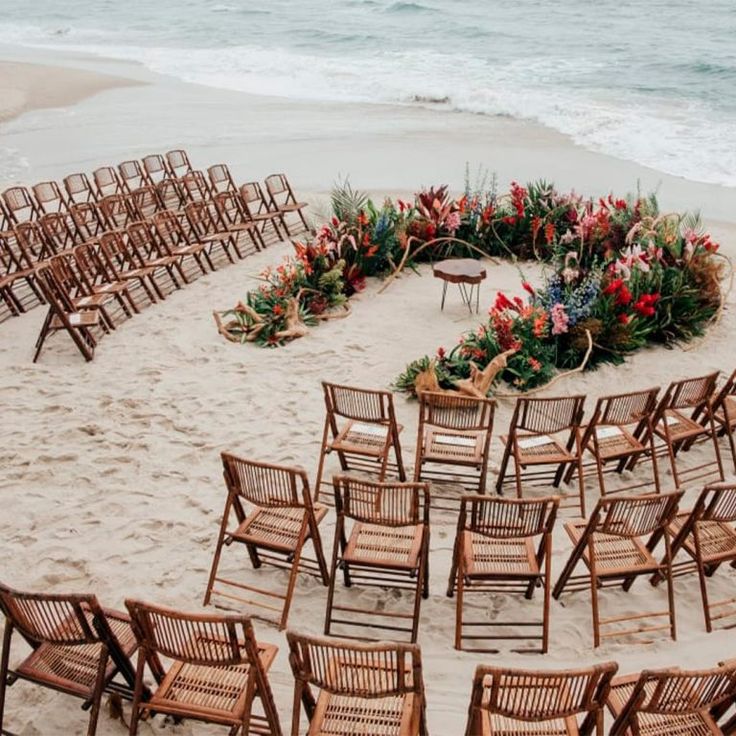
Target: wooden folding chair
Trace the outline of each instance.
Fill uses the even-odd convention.
[[[66,212],[68,207],[66,199],[56,181],[48,181],[33,185],[32,189],[34,196],[39,208],[42,213],[59,212]]]
[[[185,198],[188,202],[205,202],[211,199],[212,191],[202,171],[194,170],[185,174],[179,179]]]
[[[270,611],[278,615],[278,625],[281,630],[286,624],[299,570],[318,576],[324,585],[328,586],[328,572],[324,557],[318,526],[327,513],[326,507],[312,502],[307,475],[301,469],[244,460],[227,453],[221,453],[228,493],[204,601],[204,605],[208,605],[213,594]],[[223,546],[234,542],[245,544],[254,568],[259,568],[263,562],[289,571],[286,593],[279,593],[217,576]],[[247,599],[215,587],[216,583],[259,595],[263,598],[283,601],[281,607],[258,600]],[[309,560],[303,556],[303,548],[308,539],[312,542],[317,560]],[[236,516],[237,527],[229,531],[231,512]]]
[[[5,204],[5,208],[11,222],[15,224],[24,222],[37,220],[43,212],[27,188],[23,186],[15,186],[5,190],[2,194],[2,198]]]
[[[56,254],[53,243],[49,241],[40,225],[38,221],[28,221],[19,224],[14,227],[12,231],[19,248],[24,251],[29,261],[36,266],[43,264]],[[9,232],[5,235],[10,237]]]
[[[183,208],[186,201],[180,183],[174,179],[168,178],[158,182],[155,186],[164,210],[169,210],[177,212]]]
[[[731,663],[704,670],[682,670],[678,669],[645,670],[638,674],[613,678],[607,702],[608,708],[615,720],[609,731],[609,736],[673,736],[681,734],[691,736],[707,736],[724,733],[717,724],[720,707],[732,700],[736,692],[736,664]]]
[[[585,395],[567,397],[543,398],[520,397],[517,401],[510,424],[508,436],[500,436],[505,445],[497,482],[497,492],[502,495],[506,477],[510,458],[514,460],[514,480],[517,497],[522,498],[523,481],[528,489],[529,485],[549,484],[558,489],[569,466],[576,468],[578,479],[578,494],[555,494],[564,499],[571,498],[573,503],[560,507],[579,506],[581,515],[585,517],[585,491],[581,436],[580,430],[584,409]],[[545,466],[552,470],[538,470]]]
[[[604,708],[610,689],[612,678],[619,666],[614,661],[579,669],[559,670],[525,670],[480,665],[476,669],[472,688],[465,736],[588,736],[594,733],[598,736],[604,736]]]
[[[107,196],[114,195],[124,195],[126,192],[119,175],[115,168],[111,166],[106,166],[96,169],[92,174],[98,201]]]
[[[118,171],[123,188],[126,192],[130,193],[149,184],[149,183],[139,160],[128,160],[118,164]]]
[[[256,222],[250,218],[242,205],[242,200],[237,191],[224,191],[215,195],[213,199],[221,221],[225,229],[233,233],[238,243],[243,239],[247,238],[242,250],[245,256],[260,251],[265,245]]]
[[[429,595],[429,491],[427,483],[380,483],[344,476],[336,476],[333,480],[337,514],[324,633],[330,635],[334,624],[340,625],[339,636],[346,636],[344,629],[357,627],[409,634],[412,642],[417,640],[421,600]],[[357,606],[359,597],[353,605],[335,605],[334,600],[338,568],[342,570],[345,587],[376,587],[412,591],[413,599],[410,612],[398,610],[378,610],[372,605],[368,608]],[[402,621],[411,622],[409,626],[401,625]],[[337,611],[339,618],[332,616]]]
[[[128,280],[116,278],[109,268],[104,258],[100,243],[86,242],[75,247],[73,251],[77,276],[84,285],[85,292],[96,296],[103,295],[110,295],[115,298],[125,315],[129,317],[140,311],[136,302],[131,294]]]
[[[136,215],[131,209],[126,194],[115,193],[101,197],[98,202],[98,208],[107,229],[119,229],[124,228],[136,220]]]
[[[226,164],[216,164],[207,169],[208,176],[210,181],[211,189],[214,194],[230,191],[236,193],[238,190],[231,174],[229,168]]]
[[[169,170],[172,177],[180,178],[187,173],[192,172],[193,168],[191,164],[187,152],[181,149],[177,149],[167,152],[165,155]]]
[[[469,495],[462,498],[447,593],[449,598],[457,591],[456,605],[455,648],[476,651],[499,651],[477,646],[475,642],[486,641],[521,640],[542,642],[538,650],[519,650],[547,652],[549,639],[552,533],[559,503],[558,497],[523,500]],[[497,620],[469,621],[464,618],[464,599],[467,594],[482,593],[523,594],[526,599],[531,599],[537,586],[543,588],[542,614],[541,621],[501,621]],[[466,627],[475,631],[479,628],[491,629],[491,634],[464,634]],[[527,630],[541,627],[541,635],[518,634],[519,629]],[[462,645],[467,639],[475,645],[469,648]],[[494,633],[504,629],[511,629],[513,633]]]
[[[71,204],[69,208],[69,212],[74,223],[79,239],[83,242],[98,238],[107,228],[98,207],[95,203],[90,201]]]
[[[76,173],[68,176],[63,179],[63,184],[68,196],[69,204],[77,204],[97,201],[97,194],[85,173]]]
[[[17,226],[14,230],[0,232],[0,293],[11,314],[16,315],[23,313],[36,303],[45,303],[45,298],[38,284],[36,269],[39,263],[35,261],[32,254],[27,252],[18,236],[18,231],[21,226]]]
[[[606,495],[605,478],[605,465],[615,463],[615,470],[620,476],[629,461],[645,455],[651,458],[653,481],[656,492],[661,491],[654,440],[652,419],[657,405],[658,387],[646,390],[607,396],[598,399],[590,421],[582,430],[581,446],[594,458],[601,496]],[[618,486],[614,492],[618,493],[651,486],[647,482],[639,482],[622,487]],[[569,483],[574,472],[574,466],[569,466],[564,480]]]
[[[711,413],[718,429],[718,437],[727,436],[730,447],[734,472],[736,472],[736,442],[734,438],[734,432],[736,432],[736,370],[734,370],[720,388],[716,392],[711,403]],[[708,424],[708,418],[705,414],[700,420],[702,424]]]
[[[270,226],[277,241],[282,241],[284,236],[279,226],[287,233],[284,221],[284,215],[278,211],[271,210],[267,200],[258,182],[248,182],[241,185],[239,190],[245,211],[250,219],[258,223],[261,236],[265,243],[271,242],[271,238],[266,239],[266,228]]]
[[[153,279],[159,272],[166,272],[174,288],[180,289],[182,285],[178,278],[186,285],[188,280],[182,267],[182,260],[183,256],[169,253],[158,238],[152,223],[138,221],[130,224],[126,229],[129,247],[137,256],[136,260],[143,267],[151,267],[155,269]]]
[[[157,191],[155,187],[151,185],[147,185],[132,190],[128,196],[129,206],[136,218],[142,220],[147,220],[153,217],[155,213],[161,211],[163,207]]]
[[[207,251],[207,244],[197,241],[191,242],[187,234],[184,230],[176,213],[168,209],[155,214],[152,219],[159,241],[170,255],[181,258],[183,267],[183,259],[189,257],[193,258],[203,275],[207,273],[206,262],[212,270],[216,270]]]
[[[300,713],[302,704],[308,720],[310,736],[348,736],[359,733],[374,736],[427,736],[426,706],[420,649],[417,645],[381,642],[368,644],[308,636],[286,631],[290,652],[289,659],[295,680],[291,735],[296,736],[300,733]],[[316,698],[311,687],[320,690]]]
[[[44,237],[54,254],[59,254],[69,251],[78,244],[84,240],[79,236],[73,219],[70,214],[63,212],[50,212],[42,215],[38,221],[40,227]]]
[[[278,650],[275,645],[257,643],[252,623],[249,617],[186,613],[129,599],[125,601],[131,616],[139,647],[135,681],[135,692],[129,734],[136,736],[140,718],[156,713],[230,727],[229,736],[281,736],[282,730],[267,674]],[[157,683],[156,691],[147,700],[142,697],[144,691],[143,678],[147,663]],[[171,661],[167,667],[162,660]]]
[[[336,452],[342,471],[346,473],[355,470],[377,473],[377,481],[384,481],[389,470],[396,470],[400,481],[406,481],[406,475],[403,464],[399,435],[403,428],[396,421],[392,395],[389,391],[364,389],[329,383],[322,381],[326,410],[326,414],[315,487],[316,499],[320,496],[326,454]],[[395,457],[394,467],[390,467],[389,460],[392,449]]]
[[[284,215],[281,221],[289,237],[293,234],[290,229],[285,217],[290,214],[296,214],[301,222],[303,231],[308,232],[310,228],[303,212],[308,203],[301,201],[297,201],[291,186],[285,174],[273,174],[266,178],[265,183],[269,198],[269,207],[272,211],[276,211]],[[301,232],[300,229],[294,232]]]
[[[712,405],[718,374],[718,371],[704,376],[676,381],[670,384],[655,410],[652,420],[654,435],[664,443],[664,450],[668,456],[675,486],[679,488],[682,482],[682,476],[687,476],[687,481],[712,475],[713,471],[698,472],[715,465],[719,480],[724,480],[724,474],[718,441],[718,433]],[[680,451],[685,451],[696,441],[712,442],[714,452],[714,460],[678,471],[676,458]],[[628,468],[633,470],[638,458],[633,458],[629,461]]]
[[[634,496],[611,496],[600,499],[588,521],[583,519],[566,523],[564,528],[575,546],[553,590],[553,597],[558,600],[566,587],[573,591],[590,587],[594,636],[594,646],[599,647],[601,640],[621,636],[647,634],[668,629],[672,639],[676,641],[676,627],[673,584],[670,524],[675,516],[683,492]],[[650,576],[660,573],[667,583],[668,611],[636,614],[602,619],[599,610],[599,590],[621,584],[624,591],[628,591],[636,578],[642,575]],[[601,631],[602,627],[643,619],[644,624],[632,629]],[[664,538],[664,556],[660,563],[654,557],[655,549]],[[573,575],[576,567],[581,560],[587,568],[588,574]],[[667,616],[669,623],[649,625],[649,620]]]
[[[86,735],[95,736],[103,692],[132,700],[135,676],[130,659],[138,647],[127,614],[100,607],[95,595],[63,594],[39,594],[16,591],[0,583],[0,609],[5,617],[2,656],[0,662],[0,733],[11,734],[3,726],[6,689],[20,679],[83,699],[82,709],[91,710]],[[10,669],[10,653],[12,637],[16,630],[33,650],[18,666]],[[150,690],[141,686],[140,699],[150,698]],[[124,683],[115,681],[119,674]]]
[[[157,267],[144,264],[135,249],[127,242],[123,231],[113,230],[102,234],[99,239],[101,255],[112,278],[116,281],[131,281],[136,282],[146,295],[150,303],[155,303],[159,297],[162,301],[165,297],[154,277]]]
[[[419,421],[414,478],[415,482],[426,480],[460,484],[468,491],[485,494],[490,445],[496,404],[494,400],[435,392],[422,392],[419,396]],[[454,502],[451,510],[456,511],[458,496],[451,496],[433,484],[432,491],[433,502],[440,498],[451,498]],[[437,504],[433,503],[433,507],[440,508]]]
[[[237,235],[226,228],[221,222],[214,204],[210,201],[196,201],[188,203],[185,207],[185,212],[194,237],[199,242],[207,244],[210,257],[212,259],[214,248],[219,247],[230,262],[235,263],[232,250],[238,258],[244,257],[239,248]]]
[[[723,563],[729,563],[732,567],[736,566],[736,484],[730,483],[707,484],[702,490],[693,508],[689,511],[680,511],[670,523],[671,548],[673,576],[677,577],[694,571],[698,572],[706,631],[712,632],[714,620],[720,620],[736,616],[736,596],[710,603],[707,588],[707,581]],[[651,584],[658,585],[663,577],[658,574],[652,577]],[[677,555],[683,551],[688,559],[677,561]],[[729,624],[726,628],[734,626],[736,622]],[[717,610],[711,613],[712,608]]]

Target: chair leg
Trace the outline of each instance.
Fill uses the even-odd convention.
[[[97,674],[94,691],[93,695],[88,727],[88,736],[95,736],[96,733],[102,696],[104,688],[105,673],[108,659],[108,651],[107,646],[103,644],[101,648]]]
[[[401,448],[398,433],[392,433],[393,437],[392,436],[393,445],[397,466],[400,481],[405,482],[406,480],[406,473],[404,468]]]
[[[711,434],[719,475],[719,480],[723,481],[725,477],[716,428],[712,413],[708,407],[709,421],[711,429]]]
[[[2,651],[0,658],[0,732],[3,731],[5,697],[7,688],[7,684],[9,665],[9,660],[11,639],[13,628],[12,624],[6,620],[3,638]]]
[[[591,596],[591,603],[594,638],[594,648],[600,647],[600,620],[599,605],[597,581],[597,577],[591,564],[590,574]]]
[[[702,563],[698,561],[697,565],[702,603],[706,630],[708,633],[712,632],[712,623],[710,614],[705,572]]]
[[[463,614],[464,584],[464,566],[461,554],[459,561],[458,559],[456,589],[457,589],[456,606],[455,637],[455,650],[462,650],[462,636]]]
[[[290,572],[282,615],[279,624],[279,630],[285,629],[287,623],[289,611],[295,588],[297,577],[299,570],[299,564],[308,529],[308,519],[305,513],[300,532],[295,548]]]
[[[139,648],[136,672],[136,678],[133,698],[131,706],[131,711],[129,731],[129,736],[136,736],[138,731],[138,722],[140,718],[140,707],[143,691],[143,678],[146,659],[143,650]]]
[[[506,473],[510,456],[510,451],[509,442],[507,441],[499,470],[499,473],[496,485],[496,491],[498,495],[503,495],[503,483]]]
[[[213,589],[223,546],[230,505],[228,504],[224,514],[219,533],[215,552],[212,563],[210,574],[204,599],[203,605],[207,606],[210,602],[212,590]]]
[[[333,545],[333,553],[328,588],[327,603],[324,627],[324,634],[330,636],[332,619],[337,570],[339,551],[339,530],[336,529]]]

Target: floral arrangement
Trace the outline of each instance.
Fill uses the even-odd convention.
[[[668,344],[700,334],[720,308],[723,261],[716,257],[717,247],[695,216],[660,213],[655,196],[606,197],[595,201],[573,193],[563,194],[543,180],[524,187],[513,182],[507,195],[498,196],[494,180],[473,187],[468,183],[461,197],[452,199],[445,186],[422,190],[409,202],[386,199],[380,207],[345,183],[332,193],[332,218],[307,243],[294,242],[295,254],[276,269],[264,272],[262,285],[248,294],[245,302],[222,315],[231,319],[226,330],[237,339],[275,346],[304,333],[309,325],[346,311],[348,298],[365,287],[365,278],[395,273],[402,263],[411,267],[423,259],[485,255],[546,262],[550,267],[539,289],[523,281],[526,299],[499,294],[484,324],[461,337],[458,345],[412,362],[396,381],[397,388],[413,393],[417,374],[433,369],[441,387],[448,388],[470,375],[473,366],[482,370],[495,356],[513,350],[500,377],[522,391],[547,383],[560,368],[593,367],[602,361],[620,362],[626,354],[652,343]]]

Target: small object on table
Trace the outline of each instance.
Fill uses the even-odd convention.
[[[460,258],[444,260],[433,265],[433,275],[443,281],[443,287],[441,309],[443,311],[448,283],[457,283],[459,288],[463,302],[472,314],[473,294],[475,290],[475,312],[479,312],[479,285],[486,277],[486,271],[479,261],[469,258]]]

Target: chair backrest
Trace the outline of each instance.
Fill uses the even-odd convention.
[[[153,217],[153,223],[157,234],[160,239],[168,249],[172,249],[184,246],[188,242],[186,234],[177,215],[173,212],[169,210],[165,210],[156,213]]]
[[[26,254],[31,263],[37,264],[49,258],[54,255],[53,243],[49,242],[40,226],[37,222],[24,222],[15,226],[13,232],[17,240],[19,246]]]
[[[406,526],[429,523],[430,496],[428,483],[394,482],[379,482],[343,475],[333,476],[333,483],[337,513],[359,522],[392,527]]]
[[[144,262],[155,256],[161,255],[160,246],[153,231],[152,225],[147,222],[136,221],[129,224],[125,231],[127,235],[129,246],[137,253],[139,258]]]
[[[6,209],[11,221],[15,223],[37,220],[39,216],[43,213],[27,188],[22,186],[14,186],[5,190],[2,194]]]
[[[135,159],[122,162],[118,165],[118,169],[121,181],[125,190],[129,192],[144,186],[148,183],[146,176],[139,160]]]
[[[70,646],[100,642],[100,637],[95,628],[95,618],[99,619],[104,617],[95,595],[30,593],[13,590],[0,582],[0,607],[6,617],[24,638],[36,645],[46,642],[53,644]]]
[[[43,215],[39,221],[40,226],[47,241],[54,251],[54,252],[59,253],[72,248],[79,242],[76,229],[74,222],[70,215],[64,212],[50,212]]]
[[[221,192],[214,196],[214,202],[221,219],[224,224],[229,225],[237,224],[251,219],[243,206],[242,201],[237,191],[230,190]]]
[[[278,506],[311,506],[308,481],[306,474],[302,469],[248,460],[223,452],[221,456],[223,464],[225,481],[230,493],[237,494],[253,504],[261,507]]]
[[[689,409],[693,411],[697,410],[704,406],[709,399],[713,397],[719,373],[715,372],[699,377],[685,379],[671,383],[660,403],[661,410],[672,409]]]
[[[217,233],[222,230],[219,220],[219,213],[213,212],[214,206],[210,201],[199,200],[186,203],[184,210],[192,231],[200,237]]]
[[[52,212],[60,212],[67,209],[67,203],[57,182],[53,181],[48,181],[32,185],[33,193],[40,210],[45,213]]]
[[[69,211],[78,233],[82,240],[87,240],[95,238],[101,234],[106,228],[102,215],[96,204],[92,201],[87,201],[70,204]]]
[[[382,390],[365,389],[323,382],[322,383],[328,416],[340,416],[352,420],[387,424],[395,422],[393,403],[393,398],[390,392]]]
[[[110,283],[116,280],[114,275],[106,262],[102,253],[100,244],[96,242],[85,242],[75,247],[73,253],[76,263],[78,274],[88,288],[97,285]]]
[[[191,164],[187,152],[181,149],[168,151],[165,155],[171,175],[177,177],[179,177],[194,170]]]
[[[99,239],[101,250],[101,254],[112,275],[118,280],[121,273],[141,266],[141,263],[133,249],[127,243],[125,237],[125,232],[121,230],[110,230],[102,234]]]
[[[14,230],[0,231],[0,276],[7,276],[34,268],[35,264],[31,257],[25,250],[19,240]]]
[[[439,392],[421,392],[419,396],[420,408],[420,426],[426,424],[447,429],[475,431],[485,430],[491,433],[496,404],[493,399],[486,399]]]
[[[156,188],[150,185],[146,185],[131,191],[128,197],[130,208],[139,219],[150,219],[162,206]]]
[[[593,528],[596,532],[626,538],[642,537],[664,528],[674,518],[683,492],[678,491],[666,494],[647,494],[635,496],[612,496],[600,499],[590,518],[589,528]]]
[[[210,188],[204,175],[200,170],[190,171],[183,175],[180,180],[186,199],[191,202],[201,202],[210,199],[211,195]]]
[[[290,651],[289,660],[298,687],[305,684],[313,685],[329,693],[370,699],[410,693],[415,693],[423,699],[424,689],[420,649],[417,645],[385,642],[371,643],[358,643],[329,638],[306,636],[288,630],[286,634]]]
[[[290,203],[295,203],[296,199],[287,178],[284,174],[272,174],[265,179],[266,188],[269,194],[271,200],[274,205]]]
[[[126,195],[118,193],[103,196],[98,203],[99,209],[108,228],[112,229],[125,227],[135,218],[130,209]]]
[[[554,671],[513,669],[480,665],[476,670],[472,688],[467,735],[471,733],[471,724],[481,711],[525,722],[542,722],[596,712],[604,707],[610,688],[611,680],[618,667],[614,661],[583,668]]]
[[[466,530],[496,539],[518,539],[537,536],[552,532],[560,501],[559,497],[554,496],[531,499],[510,499],[497,496],[474,495],[463,495],[458,525],[458,530]]]
[[[179,210],[184,204],[185,198],[180,186],[179,182],[173,179],[166,178],[156,184],[156,188],[161,202],[164,209],[173,210]]]
[[[93,202],[97,200],[97,196],[86,174],[84,173],[76,173],[68,176],[63,179],[64,187],[68,195],[69,203]]]
[[[209,167],[207,170],[213,193],[229,191],[237,192],[237,188],[230,172],[229,167],[225,164],[217,164]]]
[[[600,397],[597,402],[590,421],[591,425],[601,426],[610,425],[622,426],[641,422],[651,415],[656,407],[659,387],[645,390],[621,394]]]
[[[269,209],[268,203],[258,182],[246,182],[240,186],[239,191],[242,199],[249,213],[252,213],[251,207],[255,207],[255,214]]]
[[[111,166],[106,166],[96,169],[93,173],[93,177],[98,197],[98,199],[109,195],[124,193],[124,188],[117,171]]]
[[[510,431],[521,430],[537,434],[552,434],[568,430],[573,430],[580,425],[582,419],[585,396],[577,396],[546,398],[522,397],[518,398],[512,419]]]
[[[150,184],[154,185],[167,178],[171,175],[168,165],[164,156],[160,154],[152,154],[143,157],[142,162],[145,174],[147,179]]]

